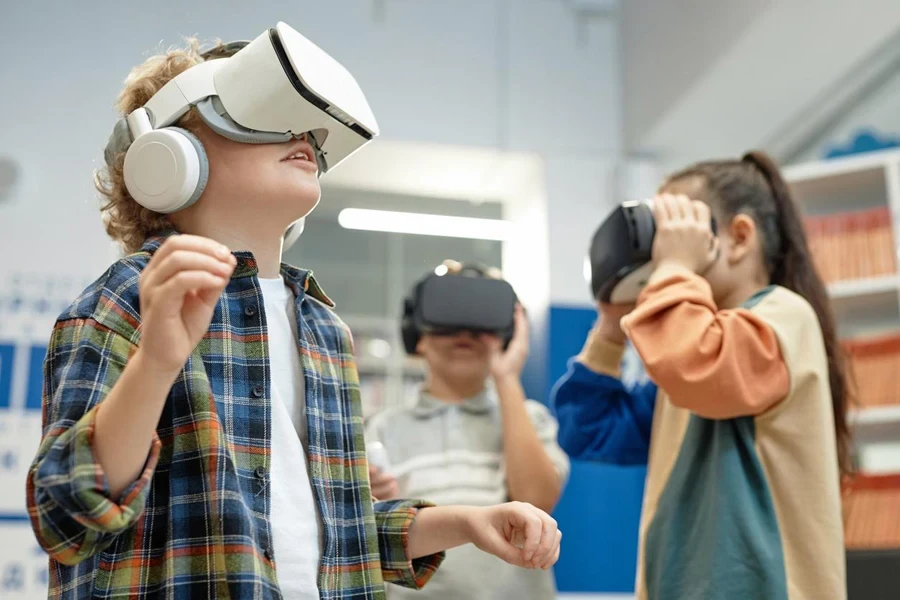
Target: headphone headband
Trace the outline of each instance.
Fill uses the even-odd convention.
[[[126,152],[134,139],[125,117],[116,122],[104,151],[104,158],[107,165],[112,166],[117,155]],[[199,54],[204,61],[226,58],[235,54],[250,43],[248,41],[241,40],[225,43],[221,43]]]
[[[201,53],[201,57],[205,60],[225,58],[235,54],[249,44],[251,41],[243,40],[224,43],[221,43],[210,49]]]

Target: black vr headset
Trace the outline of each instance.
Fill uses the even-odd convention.
[[[506,349],[512,337],[514,328],[514,313],[517,297],[509,282],[488,277],[486,270],[479,265],[465,264],[459,273],[449,273],[445,275],[430,274],[415,284],[404,302],[401,330],[404,346],[408,354],[416,354],[416,348],[421,334],[447,335],[462,331],[470,331],[474,333],[491,333],[500,336]]]
[[[591,269],[591,289],[595,299],[605,303],[622,304],[636,301],[652,272],[652,250],[656,229],[651,203],[643,201],[629,201],[622,204],[613,211],[599,227],[592,238],[589,253]],[[712,233],[716,235],[716,224],[713,218],[711,223]]]

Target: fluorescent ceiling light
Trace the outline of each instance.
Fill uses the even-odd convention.
[[[429,214],[350,208],[341,210],[337,218],[341,226],[348,229],[462,238],[504,241],[511,238],[513,223],[503,220],[448,216]]]

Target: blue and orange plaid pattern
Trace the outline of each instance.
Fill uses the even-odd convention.
[[[38,540],[50,556],[49,597],[280,598],[276,576],[278,556],[273,553],[268,478],[270,462],[271,402],[266,324],[255,259],[248,253],[236,253],[238,264],[214,314],[209,331],[187,361],[169,395],[142,475],[118,498],[111,498],[103,471],[93,456],[92,439],[96,414],[141,340],[137,277],[166,236],[149,239],[140,252],[117,262],[61,315],[53,331],[44,367],[43,440],[26,482],[29,513]],[[281,274],[295,293],[301,358],[304,369],[309,440],[310,477],[324,524],[324,549],[319,578],[320,598],[384,598],[384,581],[415,587],[422,587],[443,559],[441,554],[410,562],[407,552],[407,533],[418,509],[429,504],[415,501],[373,502],[368,481],[358,380],[349,331],[331,309],[332,304],[309,272],[284,265]]]

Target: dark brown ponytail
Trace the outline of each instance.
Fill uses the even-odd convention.
[[[669,182],[690,177],[699,177],[703,182],[709,195],[708,201],[719,209],[723,217],[729,219],[738,214],[746,214],[752,217],[760,230],[764,256],[771,283],[785,287],[805,298],[815,311],[823,335],[829,370],[838,457],[841,470],[844,474],[852,472],[850,454],[850,434],[846,414],[852,399],[852,378],[845,355],[837,337],[835,321],[826,288],[816,269],[811,256],[801,216],[788,186],[775,162],[763,152],[755,151],[746,154],[741,161],[718,161],[697,164],[670,177]]]

